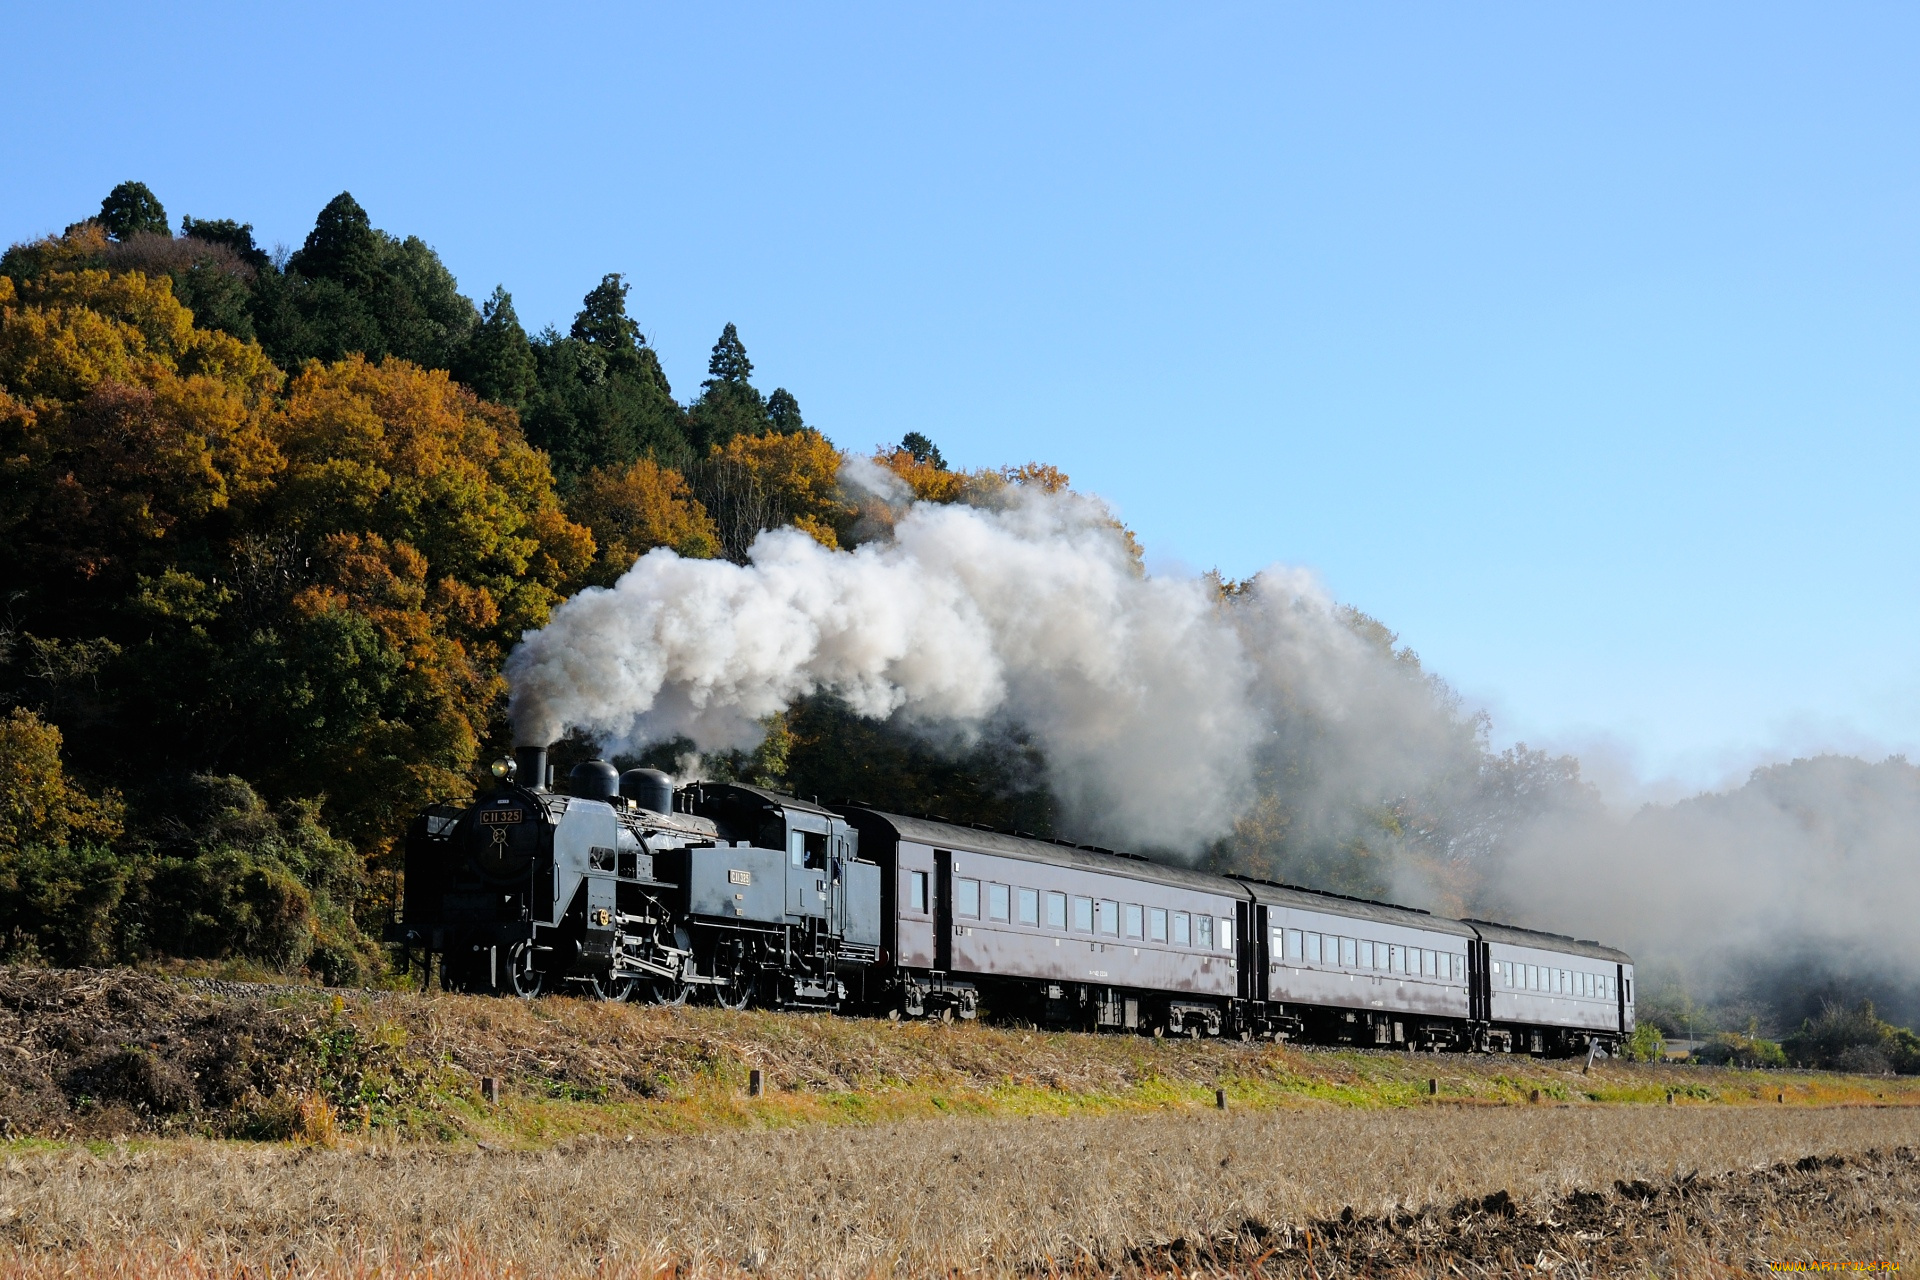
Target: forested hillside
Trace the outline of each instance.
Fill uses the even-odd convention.
[[[347,983],[378,978],[387,963],[374,939],[396,903],[396,843],[423,804],[465,799],[510,742],[502,664],[516,643],[576,592],[615,583],[649,549],[742,563],[760,532],[789,525],[836,550],[890,537],[899,512],[845,477],[864,468],[918,503],[1006,506],[1013,495],[1066,490],[1068,477],[1041,463],[956,472],[921,434],[855,457],[806,422],[794,391],[758,387],[743,336],[729,323],[714,342],[706,381],[676,397],[615,273],[590,284],[569,327],[528,334],[502,286],[476,305],[423,239],[384,232],[348,193],[328,202],[298,249],[268,253],[243,221],[170,215],[148,188],[129,181],[60,235],[13,246],[0,260],[0,531],[9,547],[0,626],[0,959],[75,964],[177,959],[243,963]],[[1904,850],[1920,774],[1904,762],[1823,765],[1821,786],[1772,799],[1758,775],[1734,822],[1653,816],[1625,828],[1606,815],[1571,757],[1488,747],[1487,725],[1372,617],[1333,609],[1344,675],[1299,674],[1275,653],[1272,720],[1252,755],[1253,795],[1226,836],[1185,854],[1220,868],[1457,911],[1499,909],[1544,925],[1595,918],[1617,940],[1730,963],[1745,1010],[1758,1009],[1746,934],[1725,928],[1687,884],[1656,914],[1660,877],[1719,842],[1727,850],[1712,877],[1740,877],[1751,830],[1836,830],[1835,849]],[[832,694],[807,693],[764,721],[757,748],[698,759],[700,774],[1038,832],[1068,835],[1045,754],[1015,717],[945,738],[899,718],[862,718]],[[1811,934],[1785,1014],[1796,1022],[1854,969],[1832,936]],[[1781,835],[1765,902],[1796,903],[1803,846]],[[1212,578],[1210,609],[1238,608],[1261,586]],[[688,767],[690,742],[654,744],[648,763]],[[1911,988],[1906,972],[1874,969],[1883,1001]],[[601,746],[575,735],[555,751],[560,768]],[[1168,801],[1179,802],[1178,760],[1167,762]],[[1834,797],[1870,798],[1857,818]]]
[[[373,937],[395,901],[395,843],[419,806],[469,796],[488,759],[508,748],[500,664],[507,649],[570,592],[611,582],[649,548],[740,560],[760,530],[792,524],[832,548],[858,542],[863,510],[837,483],[842,457],[783,387],[762,393],[742,338],[730,323],[714,343],[708,378],[685,402],[676,399],[614,273],[591,287],[569,329],[525,333],[503,288],[476,306],[424,241],[383,232],[346,192],[327,204],[299,249],[270,256],[238,220],[170,217],[147,187],[127,182],[61,235],[14,246],[0,261],[0,517],[10,551],[1,642],[0,952],[65,964],[170,957],[242,958],[347,982],[381,969]],[[821,697],[776,720],[758,752],[704,762],[708,772],[1044,829],[1049,815],[1033,763],[995,751],[958,757],[849,716]],[[955,474],[928,440],[913,435],[876,458],[929,501],[958,501],[1015,484],[1064,485],[1051,467]]]

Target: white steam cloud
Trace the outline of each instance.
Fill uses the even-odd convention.
[[[1390,660],[1352,632],[1310,574],[1270,569],[1250,596],[1222,604],[1208,580],[1142,576],[1104,506],[1082,497],[1016,489],[1002,506],[913,504],[893,523],[891,539],[833,552],[792,529],[763,532],[744,566],[652,550],[609,590],[586,590],[566,603],[510,657],[511,713],[522,741],[547,742],[576,727],[615,751],[686,737],[703,750],[752,747],[763,719],[810,692],[833,691],[864,717],[888,717],[963,738],[1000,724],[1022,727],[1046,756],[1049,784],[1074,831],[1130,846],[1193,852],[1227,832],[1253,799],[1257,758],[1303,710],[1312,713],[1346,771],[1374,771],[1389,785],[1419,749]],[[891,475],[843,474],[843,480],[892,501]]]

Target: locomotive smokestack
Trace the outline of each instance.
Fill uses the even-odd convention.
[[[515,779],[522,786],[535,791],[545,791],[547,778],[547,748],[543,746],[520,746],[515,748]]]

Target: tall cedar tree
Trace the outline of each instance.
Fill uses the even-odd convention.
[[[523,424],[528,440],[548,453],[557,484],[568,494],[587,473],[600,469],[625,470],[644,457],[666,466],[683,467],[693,460],[683,418],[656,355],[625,308],[629,287],[619,274],[609,274],[587,294],[567,336],[548,329],[534,342],[535,384],[524,405]]]
[[[753,367],[735,325],[729,321],[711,351],[708,380],[704,381],[701,395],[688,410],[689,435],[700,456],[733,440],[736,436],[764,434],[772,428],[768,404],[749,380]],[[790,412],[793,419],[798,420],[798,404],[783,405],[783,413]]]

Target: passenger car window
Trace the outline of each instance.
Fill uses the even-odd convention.
[[[989,883],[988,900],[990,918],[1003,921],[1007,920],[1009,915],[1009,887],[1001,884]]]
[[[927,873],[923,871],[911,871],[909,878],[909,909],[923,913],[927,908]]]
[[[1210,950],[1212,946],[1212,931],[1213,919],[1209,914],[1196,917],[1198,932],[1196,946]]]
[[[1118,935],[1119,904],[1111,900],[1100,900],[1099,905],[1099,931],[1104,934]]]
[[[1369,940],[1361,940],[1358,945],[1359,967],[1370,969],[1373,968],[1374,952],[1374,944]]]
[[[1133,938],[1141,938],[1143,933],[1143,923],[1142,906],[1130,903],[1125,905],[1126,936]]]
[[[1234,928],[1232,919],[1221,917],[1219,920],[1216,935],[1220,950],[1231,950],[1234,942]]]
[[[1340,956],[1343,967],[1356,967],[1356,943],[1354,939],[1342,937],[1341,942],[1341,951]]]
[[[962,878],[957,881],[957,895],[956,911],[961,915],[976,918],[980,915],[980,882],[975,879]]]
[[[1286,933],[1286,946],[1285,953],[1287,959],[1298,960],[1302,958],[1302,934],[1300,930],[1288,929]]]
[[[1428,977],[1437,976],[1437,956],[1433,950],[1423,948],[1421,957],[1422,963],[1422,975]]]
[[[1051,891],[1047,896],[1047,923],[1049,928],[1065,930],[1067,924],[1067,894]]]
[[[1173,942],[1179,946],[1191,946],[1191,918],[1187,912],[1175,912],[1173,916]]]
[[[1092,932],[1094,915],[1093,900],[1087,897],[1075,897],[1073,901],[1074,913],[1074,929],[1084,932]]]
[[[1309,932],[1304,935],[1305,943],[1305,956],[1308,963],[1316,965],[1322,963],[1322,935],[1315,932]]]
[[[1163,908],[1150,908],[1148,912],[1148,940],[1165,943],[1168,939],[1168,912]]]
[[[1038,892],[1034,889],[1022,887],[1017,891],[1017,918],[1019,923],[1037,926],[1039,922],[1039,905]]]

